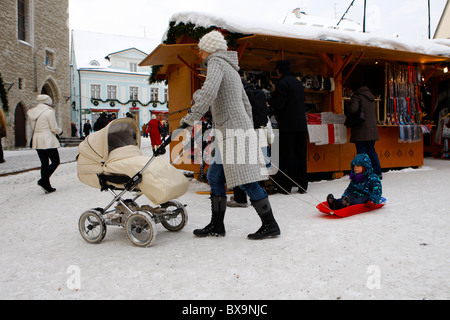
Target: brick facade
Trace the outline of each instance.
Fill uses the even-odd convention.
[[[26,112],[36,105],[36,96],[44,92],[54,99],[57,121],[64,131],[64,136],[70,136],[70,68],[69,64],[70,46],[70,34],[68,24],[68,0],[0,0],[0,63],[0,72],[7,92],[9,110],[6,115],[8,123],[8,137],[2,141],[3,146],[27,146],[32,130]],[[24,3],[25,12],[25,40],[21,40],[19,17],[19,3]]]

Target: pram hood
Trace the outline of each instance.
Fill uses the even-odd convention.
[[[170,163],[160,157],[155,157],[151,158],[142,154],[140,150],[140,132],[139,128],[134,120],[129,118],[115,120],[103,129],[88,136],[79,146],[79,154],[77,158],[77,172],[79,180],[83,183],[97,189],[101,188],[98,176],[99,174],[112,175],[124,175],[131,178],[145,167],[150,160],[151,162],[147,168],[143,173],[142,180],[138,187],[141,192],[150,200],[157,205],[161,204],[184,195],[188,189],[189,182],[179,170],[170,165]],[[119,188],[123,186],[110,183],[112,185]]]
[[[140,149],[140,130],[136,121],[130,118],[116,119],[110,123],[104,128],[87,136],[85,140],[79,144],[79,154],[90,159],[95,162],[101,164],[105,163],[108,159],[110,152],[117,148],[132,145],[136,146]]]
[[[87,136],[79,145],[77,161],[77,172],[79,180],[85,184],[95,188],[100,188],[100,184],[97,175],[103,173],[104,169],[103,165],[108,161],[109,156],[112,151],[118,148],[127,146],[134,147],[139,150],[140,146],[140,130],[136,122],[130,118],[116,119],[110,123],[104,128]]]

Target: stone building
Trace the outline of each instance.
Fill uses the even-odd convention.
[[[64,129],[64,136],[70,135],[70,69],[69,65],[70,43],[70,34],[68,24],[68,0],[0,0],[0,63],[0,72],[8,103],[8,109],[6,113],[8,124],[8,137],[2,141],[3,146],[27,146],[32,130],[29,120],[26,115],[27,111],[36,105],[36,98],[38,94],[47,94],[53,98],[58,125]]]

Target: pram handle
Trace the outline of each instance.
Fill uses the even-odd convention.
[[[128,190],[132,190],[137,187],[138,184],[141,183],[142,179],[143,172],[147,169],[150,164],[155,157],[165,154],[165,148],[170,144],[172,140],[171,136],[169,136],[159,148],[155,151],[154,155],[147,163],[141,171],[140,171],[135,175],[125,184],[125,188]],[[189,125],[185,123],[184,123],[175,131],[185,129],[189,127]]]
[[[166,150],[165,152],[166,147],[170,144],[172,140],[172,136],[170,135],[161,145],[155,152],[155,156],[159,156],[165,154]],[[185,123],[184,123],[174,131],[176,132],[176,131],[185,129],[189,127],[189,125]]]

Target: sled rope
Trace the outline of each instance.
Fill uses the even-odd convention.
[[[282,190],[289,195],[297,199],[298,200],[314,207],[318,206],[316,205],[311,203],[305,200],[300,198],[293,194],[289,192],[282,187],[271,177],[270,176],[270,180],[274,183]],[[310,195],[307,193],[306,193],[306,194]]]
[[[281,187],[279,183],[278,183],[271,177],[269,177],[271,181],[275,183],[279,188],[289,195],[290,195],[299,200],[305,203],[315,207],[322,202],[309,193],[295,181],[284,172],[278,167],[272,163],[270,164],[274,166],[274,167],[291,181],[296,186],[303,191],[314,200],[317,202],[317,205],[313,204],[300,198],[288,191]],[[264,155],[262,156],[266,157],[264,158],[270,162],[270,159]]]

